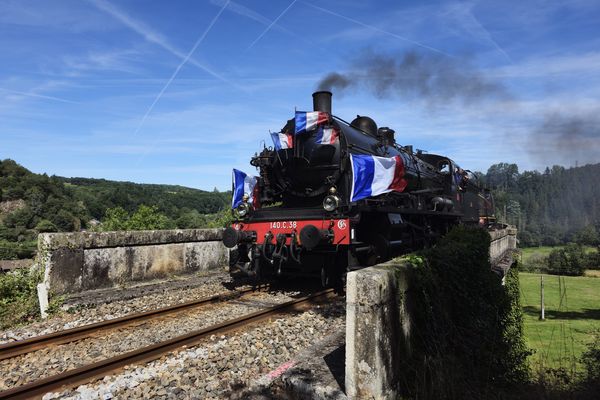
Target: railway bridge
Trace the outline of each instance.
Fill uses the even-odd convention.
[[[147,281],[166,276],[222,269],[228,263],[228,252],[221,242],[222,230],[188,230],[47,234],[39,235],[39,262],[45,269],[45,279],[38,289],[41,305],[48,304],[48,293],[75,296],[95,289],[130,286],[135,282]],[[348,274],[346,293],[345,372],[345,394],[337,389],[337,398],[396,398],[398,394],[393,383],[398,380],[397,362],[410,351],[410,346],[401,349],[395,343],[410,343],[412,312],[406,305],[406,294],[410,288],[410,265],[400,261],[392,261],[384,264],[355,271]],[[513,255],[517,246],[516,229],[508,226],[500,226],[489,231],[491,242],[489,257],[494,271],[503,277],[513,263]]]

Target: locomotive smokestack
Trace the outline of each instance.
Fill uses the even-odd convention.
[[[313,98],[313,111],[319,111],[326,112],[331,114],[332,108],[332,93],[329,91],[318,91],[312,94]]]

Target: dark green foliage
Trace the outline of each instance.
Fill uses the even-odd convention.
[[[600,236],[600,164],[587,165],[580,167],[566,169],[557,165],[548,169],[543,173],[536,171],[526,171],[520,174],[516,164],[499,163],[491,166],[483,178],[484,182],[492,188],[496,204],[496,215],[503,222],[507,222],[518,227],[520,243],[523,247],[564,244],[570,242],[593,245],[598,244]]]
[[[106,214],[106,218],[101,225],[101,229],[105,231],[124,230],[142,230],[165,229],[170,229],[174,228],[174,223],[167,218],[166,216],[159,212],[158,207],[142,205],[130,216],[123,208],[119,207],[107,210]]]
[[[39,221],[35,227],[35,230],[41,233],[48,232],[57,232],[58,228],[51,221],[44,219],[43,219]]]
[[[183,229],[191,229],[205,227],[207,224],[207,218],[196,210],[192,210],[184,209],[181,214],[179,218],[175,222],[177,227]]]
[[[587,351],[582,356],[582,361],[585,367],[585,375],[582,381],[581,387],[585,393],[589,393],[590,397],[597,396],[600,392],[600,330],[595,335],[594,340],[590,344]]]
[[[573,276],[582,276],[589,263],[589,257],[585,254],[585,250],[583,246],[579,244],[575,244],[571,243],[563,248],[552,250],[548,257],[547,271],[549,274]]]
[[[37,284],[42,282],[43,274],[42,270],[18,269],[12,272],[4,274],[0,274],[0,329],[5,329],[10,326],[16,321],[24,322],[39,317],[39,308],[37,300]]]
[[[3,255],[9,258],[31,257],[35,247],[29,245],[39,232],[70,231],[77,231],[90,228],[89,222],[93,219],[104,221],[111,230],[134,229],[199,228],[215,225],[215,220],[222,219],[221,210],[226,208],[230,201],[230,193],[223,193],[216,191],[209,192],[173,185],[157,185],[110,181],[99,179],[48,177],[44,174],[34,174],[12,160],[2,160],[0,164],[0,202],[14,202],[8,210],[0,213],[0,240],[5,248]],[[123,215],[104,214],[109,210],[122,210]],[[118,221],[127,219],[127,227]],[[153,205],[149,209],[146,205]]]
[[[22,259],[31,258],[34,256],[37,246],[37,241],[27,241],[13,242],[5,240],[0,239],[0,259],[8,260],[17,259]]]
[[[73,190],[75,199],[84,202],[92,217],[102,220],[107,209],[119,206],[131,213],[138,209],[139,205],[146,204],[156,205],[160,211],[168,217],[174,220],[180,217],[184,210],[195,210],[202,214],[215,213],[230,203],[230,192],[209,192],[173,185],[139,184],[128,182],[119,182],[100,179],[76,178],[59,178]]]
[[[600,269],[600,246],[597,246],[595,250],[591,252],[587,253],[587,257],[586,268],[589,269]]]
[[[595,227],[591,225],[587,225],[577,232],[575,234],[573,239],[575,243],[578,243],[584,245],[598,245],[600,242],[600,236]]]
[[[530,374],[526,358],[530,353],[525,344],[523,334],[522,312],[519,302],[519,286],[517,273],[513,271],[507,276],[506,286],[502,286],[499,277],[492,272],[488,259],[490,239],[485,230],[460,227],[447,234],[435,247],[422,252],[425,264],[416,268],[413,294],[415,311],[414,331],[416,338],[413,359],[411,365],[415,368],[406,380],[407,390],[412,396],[422,398],[485,398],[494,397],[528,380]]]
[[[105,218],[102,222],[102,229],[105,231],[112,231],[127,230],[129,216],[128,212],[121,207],[114,207],[106,210]]]

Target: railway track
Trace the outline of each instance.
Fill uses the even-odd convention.
[[[316,303],[334,295],[333,289],[328,289],[297,299],[280,304],[219,323],[193,332],[109,358],[36,381],[0,392],[0,399],[24,399],[41,396],[45,393],[79,385],[104,376],[109,375],[120,370],[127,365],[151,361],[181,347],[193,345],[212,335],[225,333],[271,317],[275,315],[305,308],[312,303]],[[91,332],[83,333],[84,329],[104,323],[98,323],[79,328],[27,340],[22,342],[30,342],[30,351],[23,347],[19,348],[18,343],[10,343],[13,352],[23,354],[53,344],[64,343],[76,340],[77,334],[81,338],[89,336]],[[123,317],[113,322],[122,324],[102,329],[109,329],[134,323],[132,320],[124,321],[127,317]],[[147,314],[143,318],[140,314],[136,317],[148,319],[157,317],[152,315],[162,310],[157,310],[141,314]],[[219,301],[218,295],[201,300],[203,304]],[[60,333],[66,333],[72,337],[60,339]],[[191,302],[180,305],[180,307],[192,308]],[[169,310],[178,306],[162,309]],[[41,339],[52,336],[45,341]],[[171,310],[171,313],[182,310]],[[82,332],[72,332],[78,330]]]
[[[146,312],[133,314],[92,324],[82,326],[49,334],[0,345],[0,361],[6,359],[41,349],[49,346],[67,343],[79,340],[96,335],[104,331],[123,327],[149,320],[163,317],[172,314],[182,312],[214,303],[235,299],[241,297],[246,294],[253,292],[253,289],[249,288],[230,293],[220,294],[172,306]]]

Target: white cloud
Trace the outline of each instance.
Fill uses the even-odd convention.
[[[587,53],[572,54],[537,55],[511,65],[487,70],[489,75],[501,78],[546,78],[556,76],[566,76],[579,77],[583,74],[600,77],[600,52],[585,52]]]

